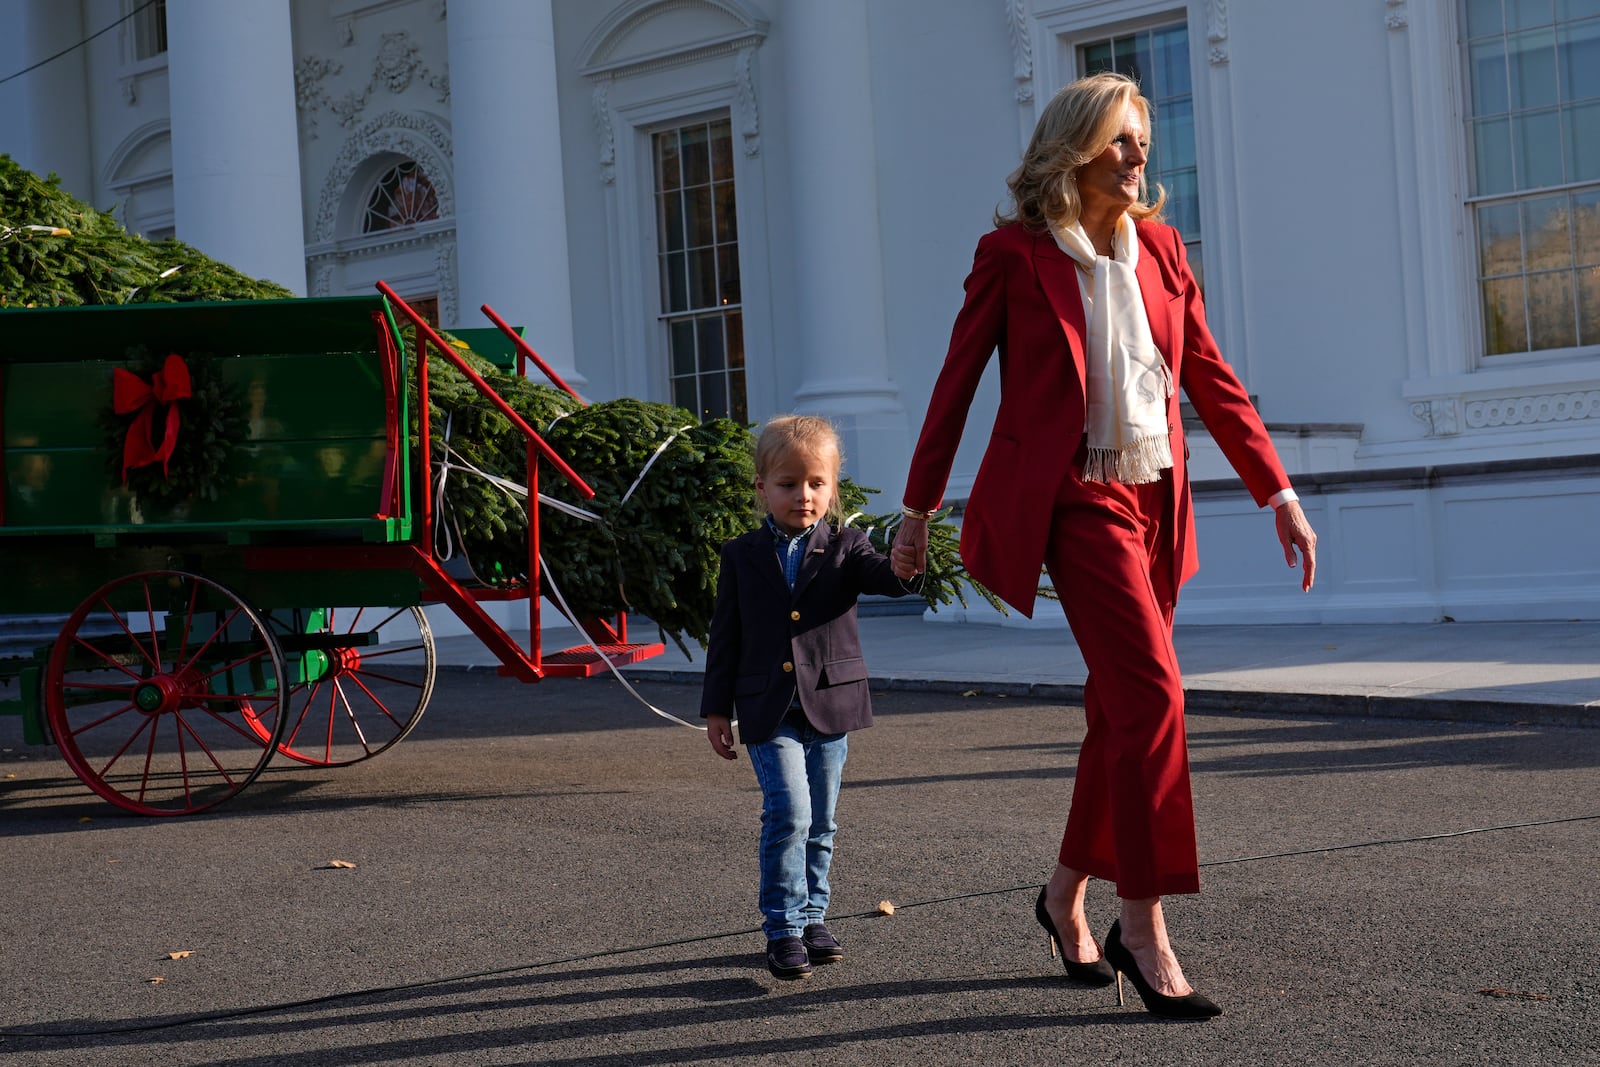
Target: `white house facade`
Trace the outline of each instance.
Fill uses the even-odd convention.
[[[0,21],[0,149],[152,238],[174,234],[211,255],[309,296],[368,292],[380,277],[450,326],[479,326],[487,302],[587,397],[637,396],[756,421],[794,409],[828,415],[842,429],[851,477],[896,501],[972,258],[1038,112],[1058,85],[1105,66],[1137,75],[1157,107],[1152,171],[1202,273],[1211,325],[1267,422],[1322,541],[1317,588],[1306,596],[1286,571],[1269,516],[1257,511],[1203,433],[1191,434],[1202,569],[1183,594],[1179,622],[1364,622],[1593,618],[1600,614],[1600,565],[1588,544],[1600,519],[1600,0],[842,0],[6,0]],[[980,393],[946,497],[959,504],[973,481],[996,399],[992,378]],[[1062,625],[1059,610],[1042,605],[1034,625]],[[997,622],[986,609],[937,617]]]

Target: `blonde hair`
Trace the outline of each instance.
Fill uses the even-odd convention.
[[[783,415],[765,422],[756,442],[754,460],[755,472],[763,481],[772,469],[789,457],[799,455],[811,458],[821,458],[832,452],[834,459],[834,483],[832,495],[826,509],[826,517],[830,522],[839,523],[843,521],[843,512],[838,490],[838,474],[844,458],[843,450],[836,430],[827,419],[811,415]],[[757,516],[764,516],[768,513],[765,503],[758,493],[756,503]]]
[[[1078,79],[1057,91],[1042,112],[1019,166],[1006,178],[1012,201],[1012,211],[995,215],[996,226],[1018,221],[1035,232],[1076,222],[1082,207],[1075,178],[1078,169],[1101,154],[1120,133],[1127,105],[1131,104],[1141,110],[1147,134],[1151,136],[1154,116],[1150,103],[1143,97],[1136,82],[1124,75],[1104,72]],[[1158,183],[1153,200],[1142,172],[1138,200],[1127,212],[1131,218],[1160,220],[1167,193]]]

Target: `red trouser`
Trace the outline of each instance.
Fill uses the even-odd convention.
[[[1135,486],[1082,482],[1075,463],[1055,500],[1047,567],[1088,670],[1085,692],[1087,731],[1080,753],[1072,801],[1059,855],[1061,864],[1116,884],[1119,897],[1133,899],[1199,891],[1198,859],[1184,722],[1181,678],[1171,635],[1176,592],[1172,545],[1171,471],[1158,482]]]

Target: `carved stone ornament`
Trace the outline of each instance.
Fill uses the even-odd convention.
[[[1411,414],[1426,426],[1426,436],[1432,437],[1449,436],[1459,433],[1459,408],[1456,398],[1448,398],[1412,403]]]
[[[313,242],[333,241],[337,235],[339,209],[351,180],[364,162],[379,153],[394,153],[416,161],[431,182],[439,203],[439,217],[451,219],[455,216],[452,166],[453,148],[449,131],[441,120],[427,114],[395,111],[387,113],[364,124],[347,139],[325,177],[313,228]]]
[[[591,100],[599,148],[599,163],[602,182],[609,185],[615,183],[615,139],[609,104],[609,81],[599,81],[593,91]]]
[[[441,323],[454,324],[459,322],[458,291],[456,272],[456,243],[452,240],[440,244],[435,251],[435,267],[438,279],[439,318]]]
[[[1386,14],[1386,26],[1392,30],[1398,30],[1406,28],[1409,22],[1409,18],[1405,0],[1385,0],[1388,7]]]
[[[1032,37],[1029,31],[1029,17],[1028,0],[1005,0],[1009,39],[1013,57],[1013,76],[1016,83],[1015,95],[1018,104],[1027,104],[1034,99]]]
[[[434,73],[422,58],[420,48],[406,30],[383,33],[375,53],[367,83],[334,96],[321,83],[324,78],[341,74],[343,67],[338,62],[313,55],[304,56],[296,66],[296,99],[310,138],[316,138],[316,115],[323,107],[332,112],[344,129],[353,127],[380,86],[392,94],[402,94],[416,81],[432,89],[438,103],[448,102],[450,94],[448,72]]]
[[[1208,56],[1211,65],[1226,65],[1229,58],[1227,46],[1228,34],[1228,23],[1227,0],[1209,0],[1207,11],[1207,38],[1210,45]]]
[[[744,154],[752,159],[760,153],[760,142],[759,109],[753,67],[756,48],[752,46],[740,49],[735,62],[736,86],[741,133],[744,140]]]

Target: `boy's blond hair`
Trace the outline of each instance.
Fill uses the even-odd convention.
[[[757,476],[764,479],[773,468],[785,458],[797,454],[819,459],[831,451],[834,458],[834,489],[826,510],[827,521],[837,524],[843,522],[843,512],[838,490],[839,471],[844,459],[843,449],[836,430],[827,419],[811,415],[783,415],[767,421],[759,434],[755,448],[754,463]],[[768,514],[765,502],[758,492],[756,504],[758,518]]]

